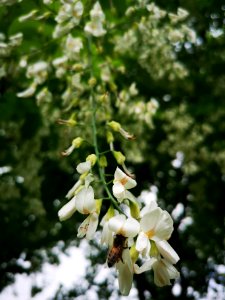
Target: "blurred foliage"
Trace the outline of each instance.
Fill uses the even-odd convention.
[[[127,155],[138,182],[137,193],[154,185],[158,188],[158,202],[171,213],[178,203],[184,204],[184,211],[175,222],[175,230],[172,237],[172,244],[176,249],[181,259],[178,268],[181,273],[181,295],[174,297],[170,286],[160,290],[152,284],[148,274],[142,274],[134,279],[140,299],[149,299],[149,292],[153,299],[194,299],[193,293],[188,292],[192,288],[201,295],[206,295],[210,279],[214,279],[218,283],[224,284],[224,276],[217,272],[216,265],[224,264],[225,158],[225,143],[224,139],[225,125],[225,49],[224,22],[225,5],[222,1],[199,0],[195,1],[160,1],[156,4],[166,10],[173,12],[180,6],[190,11],[187,23],[197,32],[197,41],[194,45],[186,42],[177,51],[177,56],[189,72],[187,77],[169,81],[167,77],[155,78],[139,65],[137,59],[130,57],[125,57],[123,62],[129,72],[117,76],[115,81],[122,88],[129,86],[132,82],[136,82],[141,95],[156,98],[160,106],[154,118],[152,129],[144,124],[135,127],[135,117],[127,115],[122,122],[129,128],[135,128],[136,141],[131,145],[126,141],[121,141],[122,148]],[[39,270],[46,259],[52,263],[58,263],[58,256],[52,252],[52,247],[62,240],[61,250],[64,251],[71,241],[76,239],[75,229],[81,221],[77,216],[61,225],[58,220],[57,213],[66,193],[76,179],[73,175],[76,161],[80,161],[81,153],[75,152],[70,158],[62,158],[60,152],[68,146],[73,131],[59,126],[56,121],[62,109],[60,97],[66,82],[51,78],[49,84],[54,96],[54,102],[47,106],[39,106],[34,99],[18,99],[15,94],[27,87],[27,79],[18,67],[18,60],[25,55],[31,61],[41,57],[43,48],[43,59],[52,55],[57,41],[50,39],[55,24],[52,18],[46,19],[42,25],[38,21],[18,22],[18,17],[34,9],[47,10],[40,0],[16,3],[12,6],[0,6],[0,28],[7,38],[11,35],[23,31],[24,41],[21,47],[16,48],[7,56],[0,58],[0,67],[5,65],[6,75],[0,78],[0,224],[2,229],[0,239],[0,290],[14,280],[14,275],[20,273],[31,273]],[[91,258],[93,264],[87,275],[89,288],[93,285],[98,263],[103,264],[105,255],[96,243],[98,250]],[[123,18],[126,4],[133,1],[100,1],[106,12],[110,17],[110,2],[119,17]],[[84,289],[80,286],[66,293],[61,286],[54,299],[72,299],[84,293]],[[99,299],[108,299],[111,292],[106,281],[98,289]],[[192,217],[192,223],[183,231],[181,225],[186,217]],[[30,263],[28,268],[18,262],[21,257]],[[181,163],[177,167],[173,162],[181,154]],[[114,113],[120,118],[120,112],[114,107]],[[110,44],[105,51],[110,56]],[[57,5],[53,5],[52,10],[57,12]],[[34,286],[33,294],[38,293]]]

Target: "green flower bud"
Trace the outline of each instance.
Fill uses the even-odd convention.
[[[120,165],[124,164],[126,158],[125,157],[120,151],[113,151],[113,154],[118,164]]]
[[[120,132],[121,127],[120,123],[119,123],[115,121],[110,121],[112,122],[108,122],[107,125],[116,132]]]
[[[80,137],[75,138],[72,142],[72,145],[74,148],[75,149],[80,147],[83,142],[83,139]]]
[[[131,216],[136,219],[139,219],[140,217],[140,209],[139,204],[135,201],[130,201],[130,204],[129,202]]]
[[[97,156],[95,154],[91,154],[87,156],[89,157],[86,158],[86,161],[90,161],[91,162],[91,166],[94,166],[97,160]]]
[[[106,156],[101,156],[99,160],[99,163],[100,167],[104,168],[107,167],[108,163],[107,162]]]
[[[89,79],[88,83],[90,87],[94,87],[95,86],[97,82],[96,78],[93,77]]]
[[[107,131],[106,135],[107,141],[109,144],[113,142],[114,140],[113,134],[109,131]]]

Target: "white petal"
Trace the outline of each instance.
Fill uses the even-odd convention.
[[[136,274],[140,274],[144,272],[148,271],[152,269],[152,265],[156,260],[157,259],[153,258],[148,260],[140,267],[136,264],[134,266],[134,271]]]
[[[116,182],[113,186],[112,191],[113,189],[113,195],[118,199],[124,199],[125,197],[125,189],[123,185],[119,182]]]
[[[156,201],[155,200],[151,200],[149,204],[142,209],[140,213],[141,217],[142,217],[146,214],[152,211],[158,207],[158,205]]]
[[[125,215],[119,214],[119,215],[112,217],[109,221],[109,229],[114,232],[117,233],[119,233],[122,228],[124,223],[125,223],[126,218]]]
[[[89,224],[86,235],[86,237],[89,241],[90,240],[93,238],[97,228],[98,224],[98,214],[96,213],[94,213],[90,215],[90,219]]]
[[[157,286],[161,287],[166,285],[170,285],[171,284],[170,281],[169,273],[166,266],[165,265],[161,259],[160,261],[156,261],[152,266],[154,273],[154,282]]]
[[[158,222],[155,228],[155,233],[156,237],[160,240],[168,240],[170,237],[172,233],[173,229],[173,221],[170,215],[167,211],[162,211],[162,214],[161,214]]]
[[[59,210],[58,214],[60,221],[62,221],[66,220],[71,217],[76,210],[75,201],[75,197],[73,198]]]
[[[33,96],[36,90],[36,85],[31,85],[30,87],[25,90],[21,92],[17,93],[17,97],[23,98],[27,98]]]
[[[127,265],[131,273],[133,273],[133,264],[131,259],[130,252],[128,248],[127,248],[123,250],[122,255],[122,259],[124,264],[128,264]]]
[[[87,214],[91,213],[95,211],[95,207],[94,192],[92,187],[90,186],[87,188],[84,187],[77,195],[76,203],[76,207],[79,212],[83,214]]]
[[[84,162],[79,164],[78,165],[76,169],[78,173],[82,174],[90,171],[91,167],[91,163],[90,161],[86,161],[88,162]]]
[[[106,244],[108,246],[112,246],[113,242],[113,232],[109,229],[108,222],[105,222],[104,226],[103,224],[103,228],[101,238],[101,244]]]
[[[122,229],[123,231],[123,235],[127,237],[135,237],[138,233],[140,229],[140,225],[138,221],[135,219],[131,217],[127,219],[124,224]]]
[[[147,232],[154,229],[159,220],[162,211],[163,210],[159,207],[148,213],[143,216],[140,222],[141,228],[144,232]]]
[[[90,220],[90,214],[80,225],[78,229],[78,232],[77,237],[81,238],[85,236],[87,232],[89,226]]]
[[[130,290],[132,286],[133,278],[133,274],[130,270],[127,264],[124,264],[124,263],[120,261],[120,262],[116,264],[118,269],[119,274],[118,278],[119,282],[119,288],[122,295],[127,296],[129,295]]]
[[[169,274],[169,278],[172,279],[176,279],[180,277],[180,274],[174,266],[167,261],[168,260],[163,259],[163,261],[165,265],[167,268],[167,270]]]
[[[85,195],[84,202],[84,213],[90,213],[94,212],[96,208],[96,204],[94,198],[94,191],[92,187],[90,185],[89,187],[84,189],[85,190],[84,197]]]
[[[130,189],[136,186],[136,184],[137,184],[135,180],[130,177],[120,169],[119,170],[118,166],[114,174],[115,182],[118,182],[119,181],[126,189]]]
[[[74,185],[68,192],[66,196],[66,198],[71,199],[69,198],[73,197],[75,192],[82,183],[81,180],[78,180]]]
[[[175,264],[180,259],[178,255],[175,251],[170,245],[167,241],[163,240],[164,241],[160,241],[156,242],[156,245],[158,249],[162,256],[168,260],[171,264]]]
[[[136,249],[138,252],[142,252],[143,250],[147,248],[149,242],[148,238],[145,234],[144,232],[140,232],[137,239],[136,244]]]

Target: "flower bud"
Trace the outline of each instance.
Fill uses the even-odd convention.
[[[107,167],[108,163],[107,162],[106,156],[101,156],[99,160],[99,163],[100,167],[104,168]]]
[[[113,154],[118,164],[121,165],[124,163],[126,158],[125,157],[120,151],[113,151]]]
[[[88,83],[90,87],[94,87],[95,86],[97,82],[96,78],[93,77],[89,79]]]
[[[120,132],[121,127],[120,123],[119,123],[115,121],[111,121],[110,123],[109,121],[107,125],[116,132]]]
[[[109,131],[107,131],[106,134],[107,141],[109,144],[113,142],[114,140],[113,134]]]
[[[83,139],[80,137],[75,138],[72,142],[72,144],[75,148],[75,149],[80,147],[83,142]]]
[[[136,219],[139,219],[140,217],[140,208],[137,202],[135,201],[130,201],[130,205],[129,203],[130,208],[130,212],[132,217]]]
[[[91,166],[94,166],[97,160],[97,156],[95,154],[91,154],[87,156],[89,157],[86,158],[86,161],[90,161],[91,162]]]

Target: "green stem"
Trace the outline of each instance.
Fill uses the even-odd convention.
[[[96,118],[96,104],[95,97],[93,89],[93,87],[91,87],[91,93],[90,100],[92,111],[92,128],[93,140],[93,144],[96,156],[97,156],[97,161],[100,179],[109,198],[113,204],[120,213],[124,214],[124,213],[120,208],[117,201],[115,200],[110,191],[108,188],[105,178],[103,168],[99,165],[100,157],[100,153],[98,147],[97,133]],[[90,70],[90,74],[92,78],[93,76],[93,65],[92,61],[91,42],[91,36],[88,36],[88,59]]]

